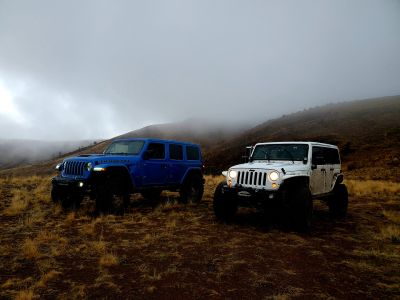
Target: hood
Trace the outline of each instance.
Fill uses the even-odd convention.
[[[257,169],[270,170],[272,169],[280,171],[283,168],[288,172],[301,169],[307,169],[307,165],[300,161],[295,161],[294,163],[290,161],[273,161],[269,162],[265,161],[253,161],[255,162],[251,162],[237,165],[231,167],[230,169]]]
[[[95,165],[113,163],[134,163],[138,161],[139,160],[139,156],[135,155],[112,155],[106,154],[108,155],[102,154],[85,154],[87,155],[82,155],[65,159],[65,161],[77,161],[90,162],[94,164]]]

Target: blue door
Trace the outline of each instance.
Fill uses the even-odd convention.
[[[143,185],[150,186],[162,186],[167,183],[168,171],[168,162],[166,158],[165,144],[161,143],[149,143],[149,144],[145,153],[145,158],[143,161]]]

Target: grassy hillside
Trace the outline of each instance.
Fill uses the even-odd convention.
[[[344,170],[349,178],[378,179],[398,181],[400,176],[400,96],[395,96],[327,105],[298,112],[265,122],[249,130],[243,130],[243,126],[229,128],[196,120],[191,120],[183,122],[149,126],[117,137],[117,138],[140,137],[151,137],[192,141],[202,145],[206,165],[208,172],[217,173],[233,165],[243,161],[242,157],[245,147],[259,142],[276,141],[316,141],[337,144],[341,150]],[[4,171],[0,171],[0,175],[12,174],[19,175],[49,174],[53,172],[53,166],[63,158],[59,158],[31,166],[26,166]],[[69,156],[87,153],[101,153],[112,140],[108,140],[92,146],[64,155]]]
[[[334,104],[302,111],[266,122],[240,135],[228,142],[209,149],[206,154],[206,161],[210,169],[221,170],[242,161],[245,146],[254,144],[258,142],[279,141],[317,141],[335,144],[340,147],[345,170],[348,176],[369,179],[384,179],[399,180],[400,173],[400,96],[389,97]]]

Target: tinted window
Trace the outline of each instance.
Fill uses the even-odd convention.
[[[312,163],[316,165],[327,164],[340,164],[339,154],[337,149],[332,148],[320,147],[313,147],[312,162]]]
[[[325,152],[325,159],[327,164],[340,164],[339,154],[337,149],[331,148],[324,148]]]
[[[324,148],[320,147],[313,147],[312,150],[312,164],[316,165],[320,165],[325,164]]]
[[[170,159],[175,160],[183,160],[183,150],[181,145],[171,144],[169,146]]]
[[[160,143],[150,143],[147,149],[148,157],[150,159],[164,159],[165,157],[165,145]]]
[[[186,149],[187,160],[200,160],[200,156],[198,147],[194,146],[187,146]]]

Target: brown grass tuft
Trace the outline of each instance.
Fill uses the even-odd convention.
[[[390,240],[394,243],[400,243],[400,227],[396,225],[391,225],[384,227],[381,231],[381,237],[384,239],[388,239]]]
[[[20,214],[28,207],[29,203],[29,196],[27,191],[23,189],[15,189],[13,190],[12,191],[13,197],[12,197],[10,205],[5,209],[4,214],[10,216],[15,216]]]
[[[17,295],[15,299],[18,300],[30,300],[34,298],[34,294],[32,290],[22,290],[24,291],[20,291]]]
[[[54,279],[63,273],[53,270],[51,270],[42,276],[38,282],[37,281],[36,287],[43,288],[45,288],[48,282]]]
[[[22,252],[24,257],[29,259],[34,258],[38,258],[40,255],[37,245],[34,241],[28,238],[28,239],[25,240],[22,246]]]
[[[387,195],[389,196],[400,195],[400,182],[394,182],[379,180],[362,180],[364,181],[356,180],[346,180],[345,183],[349,191],[352,196],[380,196]]]
[[[111,253],[107,253],[103,255],[100,258],[99,262],[100,266],[105,267],[109,267],[113,266],[118,265],[118,258],[114,255]]]

